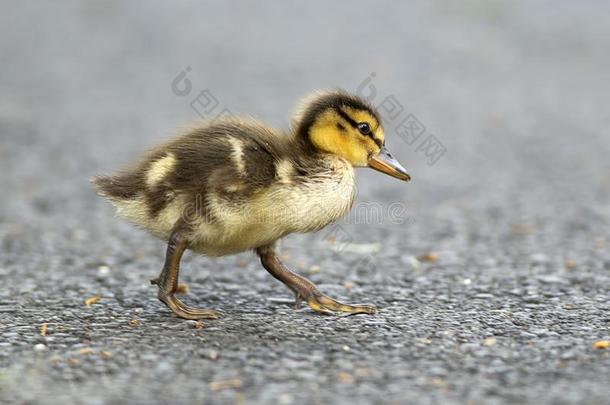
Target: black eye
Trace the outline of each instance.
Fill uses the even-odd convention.
[[[363,135],[367,135],[370,134],[371,130],[367,122],[357,123],[357,127],[359,130]]]

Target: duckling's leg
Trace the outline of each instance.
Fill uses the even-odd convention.
[[[256,250],[259,255],[263,266],[271,275],[283,283],[296,293],[296,308],[299,305],[301,300],[305,300],[314,311],[327,314],[334,314],[343,312],[355,314],[360,313],[374,314],[378,310],[373,306],[360,304],[356,305],[345,304],[335,300],[321,293],[313,283],[307,279],[291,271],[282,263],[271,245]]]
[[[218,314],[212,310],[192,308],[187,306],[177,298],[175,296],[178,284],[179,268],[180,261],[183,253],[186,250],[188,243],[184,237],[179,231],[175,231],[170,237],[168,242],[164,267],[157,279],[151,280],[151,284],[158,285],[159,289],[158,294],[159,299],[178,316],[187,319],[196,320],[204,318],[217,318]]]

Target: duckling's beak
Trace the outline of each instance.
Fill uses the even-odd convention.
[[[406,169],[395,159],[393,157],[386,148],[387,147],[383,146],[380,152],[377,156],[371,157],[368,161],[368,167],[369,167],[386,174],[404,181],[410,181],[411,177],[406,171]]]

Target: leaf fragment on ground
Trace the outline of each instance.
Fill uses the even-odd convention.
[[[239,379],[229,379],[227,380],[222,380],[210,382],[209,386],[212,391],[218,391],[226,389],[238,388],[242,386],[243,382]]]
[[[354,377],[350,374],[346,372],[339,372],[337,375],[337,377],[338,381],[347,384],[353,384],[354,382]]]
[[[84,302],[87,307],[92,307],[90,306],[100,301],[101,297],[99,295],[95,295],[85,300]]]
[[[437,254],[433,252],[426,252],[418,257],[417,259],[422,262],[434,262],[438,261],[438,254]]]
[[[101,351],[100,352],[100,356],[105,359],[111,358],[113,355],[113,353],[111,351],[103,350]]]

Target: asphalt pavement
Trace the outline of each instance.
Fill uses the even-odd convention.
[[[236,404],[387,403],[440,404],[609,404],[610,336],[610,85],[608,5],[600,2],[300,2],[60,2],[4,3],[0,23],[0,403],[54,404],[185,403]],[[286,263],[318,284],[324,293],[347,301],[375,303],[381,311],[373,316],[328,317],[292,307],[290,292],[266,272],[251,252],[215,260],[187,254],[183,263],[184,300],[191,305],[221,310],[223,318],[199,323],[178,319],[156,300],[156,289],[148,283],[161,270],[164,244],[114,217],[113,208],[96,196],[87,178],[95,174],[112,172],[192,119],[225,113],[251,115],[285,129],[297,99],[316,88],[339,87],[361,94],[383,108],[388,147],[410,172],[413,182],[406,184],[364,169],[358,171],[358,193],[354,210],[346,220],[312,235],[290,235],[281,246]]]

